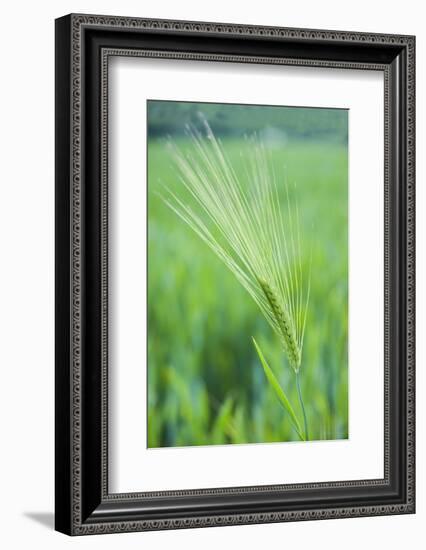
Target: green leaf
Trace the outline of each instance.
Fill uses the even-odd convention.
[[[215,444],[225,444],[229,442],[227,438],[229,430],[230,425],[232,420],[232,411],[234,404],[232,397],[228,397],[221,405],[213,425],[211,435],[212,442]]]
[[[280,384],[279,383],[272,370],[267,363],[259,346],[253,336],[252,337],[256,350],[264,370],[267,379],[274,391],[284,409],[286,410],[290,417],[293,425],[299,436],[303,441],[305,440],[300,425],[292,407]]]

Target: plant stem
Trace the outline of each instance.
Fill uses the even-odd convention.
[[[304,405],[300,386],[299,371],[297,371],[296,374],[296,382],[298,394],[299,399],[302,410],[304,422],[305,440],[308,441],[309,439],[309,435],[307,421],[306,413]]]

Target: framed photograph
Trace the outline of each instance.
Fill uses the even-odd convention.
[[[56,530],[72,535],[413,513],[415,509],[414,433],[414,269],[415,37],[391,35],[71,14],[56,21]]]

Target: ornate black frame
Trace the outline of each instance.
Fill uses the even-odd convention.
[[[56,20],[56,450],[56,530],[73,535],[361,516],[414,513],[414,421],[414,271],[415,37],[406,36],[145,19],[72,14]],[[359,481],[128,494],[109,494],[107,475],[107,223],[107,136],[108,106],[107,85],[108,57],[120,55],[237,62],[289,64],[383,71],[385,80],[385,171],[384,194],[385,218],[385,435],[384,478]]]

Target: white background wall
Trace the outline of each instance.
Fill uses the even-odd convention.
[[[1,142],[0,189],[1,282],[0,287],[0,363],[1,367],[0,390],[0,543],[5,549],[26,548],[60,549],[71,546],[81,548],[204,548],[229,547],[233,544],[252,549],[266,547],[350,549],[359,547],[396,549],[408,545],[419,549],[426,519],[425,450],[426,378],[423,367],[425,359],[425,266],[425,162],[422,153],[425,149],[426,33],[421,1],[383,1],[299,0],[293,3],[264,0],[259,2],[220,0],[205,2],[194,0],[157,0],[149,2],[131,2],[127,0],[89,0],[83,3],[61,0],[49,2],[15,2],[3,4],[1,32],[0,138]],[[417,461],[418,515],[207,529],[90,537],[71,539],[53,531],[53,450],[54,238],[53,162],[54,140],[54,18],[70,12],[95,13],[348,30],[417,34],[417,135],[418,167],[417,171],[418,245],[418,376],[418,436]]]

